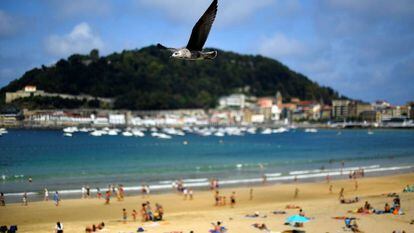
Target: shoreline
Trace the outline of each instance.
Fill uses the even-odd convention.
[[[314,170],[296,171],[292,171],[288,174],[276,173],[266,174],[266,179],[265,184],[268,185],[306,183],[316,183],[326,181],[328,175],[331,180],[350,180],[349,173],[363,168],[366,177],[386,177],[392,175],[397,175],[414,173],[414,166],[402,166],[382,167],[379,165],[370,165],[372,166],[348,167],[322,170],[318,169]],[[253,178],[233,180],[219,180],[220,187],[229,188],[258,187],[264,184],[262,176],[261,177]],[[200,179],[182,179],[184,187],[193,189],[199,191],[205,191],[209,189],[210,181],[206,178],[202,178]],[[157,183],[147,183],[151,189],[151,193],[158,194],[166,194],[177,191],[172,187],[172,183],[177,181],[172,180],[167,183],[167,181],[161,181]],[[68,200],[72,199],[77,200],[81,195],[81,187],[78,189],[54,190],[48,189],[50,197],[57,190],[62,198]],[[125,195],[130,197],[135,196],[139,196],[141,192],[142,186],[124,186]],[[43,190],[39,191],[27,191],[26,193],[28,197],[36,202],[43,200],[44,196]],[[24,192],[14,193],[8,193],[4,192],[5,196],[9,201],[11,203],[19,203]],[[97,191],[95,187],[91,186],[92,187],[90,192],[92,197],[96,197]],[[99,187],[103,195],[107,188],[108,187]]]
[[[329,183],[333,186],[333,194],[329,193],[328,189],[329,185],[325,182],[286,184],[274,184],[252,187],[254,191],[254,199],[249,201],[249,188],[245,187],[220,189],[220,194],[227,196],[235,191],[237,200],[235,207],[225,206],[218,207],[214,206],[213,193],[209,191],[196,191],[192,201],[185,201],[182,196],[174,193],[152,195],[145,199],[139,196],[127,196],[124,201],[117,201],[113,197],[110,205],[104,205],[104,200],[99,200],[95,198],[63,200],[59,207],[54,206],[53,201],[29,202],[29,206],[22,206],[18,204],[9,204],[4,207],[0,207],[0,218],[5,225],[17,224],[21,232],[51,232],[56,221],[61,221],[65,227],[65,232],[84,232],[85,227],[104,221],[108,232],[136,232],[137,227],[142,226],[150,233],[162,233],[176,231],[181,231],[187,233],[191,230],[195,232],[205,232],[211,228],[210,222],[221,221],[232,232],[261,232],[251,227],[254,222],[265,223],[274,233],[293,228],[282,224],[287,216],[298,213],[297,209],[290,210],[284,207],[289,204],[299,205],[312,220],[302,228],[307,232],[339,232],[344,225],[343,220],[339,221],[331,218],[337,216],[348,216],[357,217],[360,228],[365,232],[391,232],[395,230],[404,230],[408,232],[413,232],[414,226],[409,224],[414,212],[414,204],[413,193],[401,193],[406,184],[414,184],[414,173],[407,174],[364,178],[358,179],[359,189],[354,190],[354,180],[334,180]],[[129,215],[127,224],[121,222],[121,208],[126,208],[129,214],[132,209],[139,209],[140,203],[149,200],[152,204],[159,203],[163,205],[165,210],[165,220],[157,223],[150,223],[132,222]],[[395,192],[400,193],[402,206],[406,215],[364,215],[347,213],[348,210],[353,210],[368,200],[375,208],[381,209],[386,201],[391,203],[392,199],[383,194]],[[339,204],[338,193],[341,187],[345,188],[345,198],[351,198],[357,195],[361,200],[358,204]],[[254,214],[257,210],[268,218],[246,218],[245,214]],[[271,214],[275,210],[285,210],[287,214],[277,215]],[[294,199],[294,191],[297,187],[299,191],[298,197]]]

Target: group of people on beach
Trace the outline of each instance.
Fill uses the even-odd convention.
[[[215,202],[215,206],[225,206],[227,205],[226,196],[220,194],[219,190],[215,190],[214,198]],[[236,193],[233,191],[229,198],[230,202],[230,207],[233,209],[236,203]]]

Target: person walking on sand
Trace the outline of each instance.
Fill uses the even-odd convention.
[[[111,191],[110,193],[110,191],[106,191],[105,196],[105,204],[110,204]]]
[[[44,201],[48,201],[49,199],[49,193],[47,188],[45,188],[44,191]]]
[[[187,200],[188,194],[188,189],[186,188],[184,188],[183,191],[184,200]]]
[[[56,207],[57,206],[59,206],[60,198],[58,191],[57,190],[54,194],[53,200],[54,199]]]
[[[127,220],[127,212],[125,208],[123,208],[122,215],[123,223],[126,224]]]
[[[232,195],[230,197],[230,202],[231,208],[235,208],[234,207],[236,203],[236,199],[235,192],[232,192]]]
[[[63,224],[59,222],[57,222],[55,228],[55,233],[63,233]]]
[[[332,194],[333,185],[330,185],[329,188],[329,193]]]
[[[297,198],[299,193],[299,190],[296,186],[294,194],[294,198]]]
[[[191,189],[188,191],[189,195],[189,199],[192,200],[193,200],[193,190]]]
[[[134,223],[136,221],[137,213],[137,212],[134,208],[131,215],[132,216]]]
[[[337,199],[341,199],[344,198],[344,188],[342,187],[339,193],[339,198]]]
[[[250,188],[250,195],[249,199],[250,201],[253,200],[253,188]]]
[[[355,178],[355,191],[359,190],[358,189],[358,182]]]
[[[0,195],[0,206],[5,206],[6,205],[5,202],[5,197],[3,192],[1,192]]]

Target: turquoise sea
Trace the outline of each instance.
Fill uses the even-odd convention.
[[[333,176],[348,175],[349,171],[363,166],[369,176],[389,172],[397,173],[413,171],[414,161],[414,130],[374,130],[372,135],[366,130],[332,130],[320,130],[316,133],[307,133],[298,128],[285,133],[265,135],[259,134],[247,134],[243,136],[205,137],[194,134],[187,134],[183,136],[174,136],[169,140],[154,138],[147,131],[145,137],[140,138],[136,137],[112,136],[93,137],[86,133],[77,133],[70,137],[64,137],[61,130],[11,130],[0,138],[0,191],[10,196],[19,195],[23,192],[31,192],[34,196],[46,187],[50,190],[58,190],[65,194],[80,191],[82,185],[104,188],[111,184],[123,184],[129,190],[138,190],[142,182],[149,183],[153,190],[170,189],[172,180],[181,179],[189,186],[206,186],[209,178],[217,177],[222,185],[254,183],[259,183],[263,174],[267,175],[269,181],[280,182],[291,180],[293,176],[303,179],[324,179],[327,173]],[[32,177],[33,182],[28,182],[28,177]],[[343,173],[338,172],[343,168]]]

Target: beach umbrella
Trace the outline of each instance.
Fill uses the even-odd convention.
[[[288,217],[286,220],[287,223],[305,223],[309,221],[309,219],[305,217],[298,215],[295,215]]]

